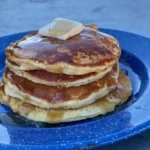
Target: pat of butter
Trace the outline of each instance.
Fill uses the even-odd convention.
[[[61,18],[57,18],[50,23],[43,27],[39,29],[38,33],[41,35],[45,36],[52,37],[62,40],[64,40],[68,39],[68,38],[80,33],[82,31],[83,27],[81,23],[65,19]]]

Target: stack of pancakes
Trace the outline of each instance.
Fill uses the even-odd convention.
[[[64,41],[49,37],[42,36],[35,32],[31,33],[19,40],[9,45],[6,50],[6,69],[3,76],[3,81],[0,90],[0,101],[5,104],[11,107],[13,111],[27,118],[32,120],[50,123],[55,123],[75,121],[93,117],[114,110],[116,105],[121,104],[127,100],[131,93],[131,84],[128,78],[119,68],[118,61],[120,54],[120,48],[117,40],[111,36],[93,29],[93,25],[92,26],[84,27],[81,33],[70,38]]]

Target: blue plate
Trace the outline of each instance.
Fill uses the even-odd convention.
[[[119,40],[122,51],[120,62],[120,66],[124,71],[130,78],[132,82],[133,88],[132,96],[130,98],[128,102],[119,107],[118,106],[114,112],[105,115],[82,121],[67,123],[56,125],[50,125],[42,123],[34,122],[23,118],[12,112],[10,108],[4,105],[0,105],[0,149],[8,149],[15,150],[18,148],[19,150],[26,149],[30,150],[31,149],[35,150],[42,149],[42,150],[49,149],[82,149],[98,147],[104,145],[115,142],[119,140],[124,139],[131,136],[136,134],[150,127],[150,88],[149,83],[150,61],[150,39],[131,33],[114,30],[104,29],[100,30],[114,36]],[[10,43],[15,41],[20,38],[29,33],[30,32],[24,32],[26,33],[21,33],[3,37],[0,38],[0,77],[1,77],[5,67],[5,59],[4,50]]]

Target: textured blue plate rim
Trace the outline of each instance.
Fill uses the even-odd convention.
[[[100,138],[98,138],[90,140],[82,141],[83,142],[79,145],[80,144],[70,143],[66,145],[70,146],[68,145],[75,147],[83,147],[88,144],[91,143],[95,143],[92,141],[97,141],[97,144],[99,144],[95,147],[105,145],[110,143],[119,141],[120,140],[125,138],[130,137],[137,134],[138,133],[147,129],[150,127],[150,120],[146,120],[148,121],[143,122],[137,126],[135,127],[131,130],[132,129],[128,130],[125,130],[121,132],[119,132],[117,138],[114,139],[114,136],[117,136],[113,134],[111,135],[106,137],[106,139],[102,142],[104,143],[101,143]],[[110,31],[111,32],[124,32],[124,33],[136,36],[150,40],[150,39],[141,35],[133,34],[135,33],[130,33],[125,31],[121,31],[112,29],[103,29],[101,28],[100,30],[108,32]],[[4,147],[6,146],[10,147],[9,146],[13,148],[14,147],[21,147],[19,148],[24,147],[39,147],[39,145],[13,145],[1,144],[0,147]],[[58,144],[56,145],[49,145],[43,146],[42,144],[42,148],[47,147],[54,147],[52,148],[57,147],[57,148],[59,147],[63,148],[63,145]],[[0,39],[13,36],[19,34],[24,34],[32,31],[27,31],[29,32],[24,32],[10,35],[8,36],[0,37]]]
[[[98,139],[98,138],[94,140],[90,141],[92,140],[82,141],[82,144],[78,145],[80,144],[72,143],[65,144],[45,145],[47,146],[43,145],[17,145],[13,144],[15,145],[4,144],[0,144],[0,148],[11,148],[9,149],[13,150],[12,148],[16,149],[17,148],[21,149],[28,148],[32,148],[33,150],[33,146],[35,150],[39,148],[39,147],[43,149],[42,150],[46,149],[53,148],[53,150],[62,148],[63,149],[80,148],[86,148],[89,143],[93,143],[93,141],[96,141],[95,146],[91,148],[96,148],[110,144],[113,144],[118,142],[127,138],[130,138],[140,133],[146,131],[144,130],[150,129],[150,121],[149,121],[147,122],[146,122],[138,126],[131,131],[134,133],[127,133],[129,132],[128,130],[126,131],[121,132],[117,135],[119,135],[117,139],[113,139],[113,137],[116,135],[113,135],[106,138],[111,140],[109,141],[108,141],[101,143]],[[142,127],[144,126],[145,128]],[[67,146],[66,148],[66,145],[68,145]],[[122,135],[123,133],[123,137]],[[99,144],[100,142],[100,146]]]

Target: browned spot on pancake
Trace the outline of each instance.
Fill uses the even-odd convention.
[[[7,61],[13,65],[16,66],[20,66],[18,64],[12,61],[8,58],[7,57]]]
[[[58,48],[57,51],[57,52],[62,53],[68,53],[68,56],[70,51],[69,49],[65,47],[60,47],[62,48]]]
[[[3,85],[3,83],[0,79],[0,89]]]
[[[24,103],[24,105],[22,105],[19,107],[19,111],[25,116],[26,116],[32,111],[35,109],[35,106],[27,103]]]
[[[127,99],[128,95],[127,93],[131,92],[131,89],[129,88],[130,86],[129,85],[131,84],[129,79],[127,80],[125,81],[127,82],[123,82],[121,79],[126,77],[126,75],[121,71],[120,70],[119,79],[119,84],[118,84],[116,89],[115,92],[112,92],[113,97],[120,99],[124,99],[122,100]]]
[[[131,88],[131,84],[129,78],[127,78],[125,74],[121,71],[120,71],[119,75],[119,79],[118,84],[116,90],[112,91],[109,98],[112,98],[113,101],[113,99],[117,99],[121,100],[121,103],[125,101],[123,100],[126,100],[129,96],[130,94],[131,96],[131,90],[132,92]],[[121,79],[127,79],[125,81]]]
[[[98,26],[95,24],[88,24],[90,25],[86,25],[84,26],[92,29],[97,30],[98,30]]]
[[[6,79],[10,81],[13,85],[17,86],[18,89],[24,93],[40,98],[50,103],[57,103],[62,101],[75,100],[81,100],[86,98],[94,92],[96,92],[98,91],[106,85],[109,87],[117,84],[115,79],[111,77],[111,73],[116,70],[114,70],[112,71],[106,75],[101,79],[97,81],[84,85],[77,87],[62,88],[49,86],[44,85],[35,83],[30,81],[25,78],[17,76],[16,74],[12,72],[8,69],[6,69],[5,74]]]
[[[53,110],[48,113],[48,118],[54,119],[55,118],[61,119],[63,117],[64,113],[61,111],[55,111]]]
[[[119,99],[126,99],[127,95],[126,93],[131,90],[127,88],[129,87],[127,87],[122,85],[118,85],[116,91],[114,95],[113,93],[113,96]]]
[[[1,83],[0,90],[0,97],[1,99],[1,95],[2,97],[4,93],[4,87]]]
[[[101,65],[108,61],[110,61],[118,58],[119,54],[116,56],[113,51],[110,47],[116,47],[119,52],[119,48],[116,43],[115,45],[112,40],[116,41],[114,40],[116,39],[109,40],[109,38],[98,32],[89,28],[84,28],[82,32],[81,33],[66,40],[59,40],[54,38],[41,36],[36,33],[31,34],[31,36],[27,38],[24,38],[19,41],[14,45],[15,44],[12,45],[13,49],[9,49],[9,46],[6,50],[6,54],[10,54],[15,56],[17,57],[29,59],[34,60],[36,60],[40,62],[45,62],[45,61],[50,64],[54,64],[59,62],[63,62],[77,66],[86,66],[91,65],[89,66]],[[100,41],[99,44],[95,44],[99,41]]]

